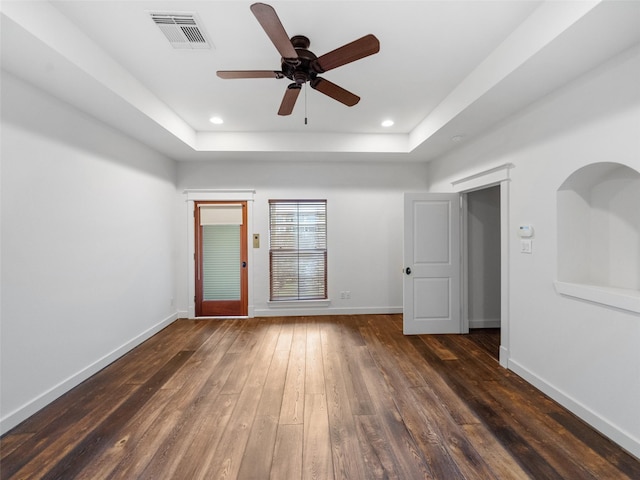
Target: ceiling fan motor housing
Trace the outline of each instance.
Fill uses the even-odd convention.
[[[284,76],[294,81],[296,84],[301,85],[316,78],[317,74],[321,73],[314,68],[314,63],[317,57],[314,53],[308,50],[311,41],[306,37],[301,35],[297,35],[291,38],[291,42],[295,49],[298,56],[298,61],[294,63],[283,58],[281,67]]]

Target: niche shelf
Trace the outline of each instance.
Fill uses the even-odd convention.
[[[586,166],[571,174],[557,191],[558,227],[558,269],[555,287],[560,294],[634,312],[640,313],[640,172],[619,163],[603,162]]]

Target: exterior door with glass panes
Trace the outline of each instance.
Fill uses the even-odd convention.
[[[247,202],[195,202],[195,253],[196,291],[195,306],[196,316],[247,316]]]

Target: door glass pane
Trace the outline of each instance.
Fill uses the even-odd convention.
[[[203,225],[203,300],[240,300],[240,225]]]

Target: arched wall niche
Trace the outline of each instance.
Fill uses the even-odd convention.
[[[631,302],[631,311],[640,311],[640,172],[619,163],[603,162],[583,167],[571,174],[557,191],[558,227],[558,284],[582,285],[592,290],[598,288],[605,292],[626,296]],[[628,302],[619,305],[614,302],[613,306],[624,308]],[[560,293],[568,293],[559,289]]]

